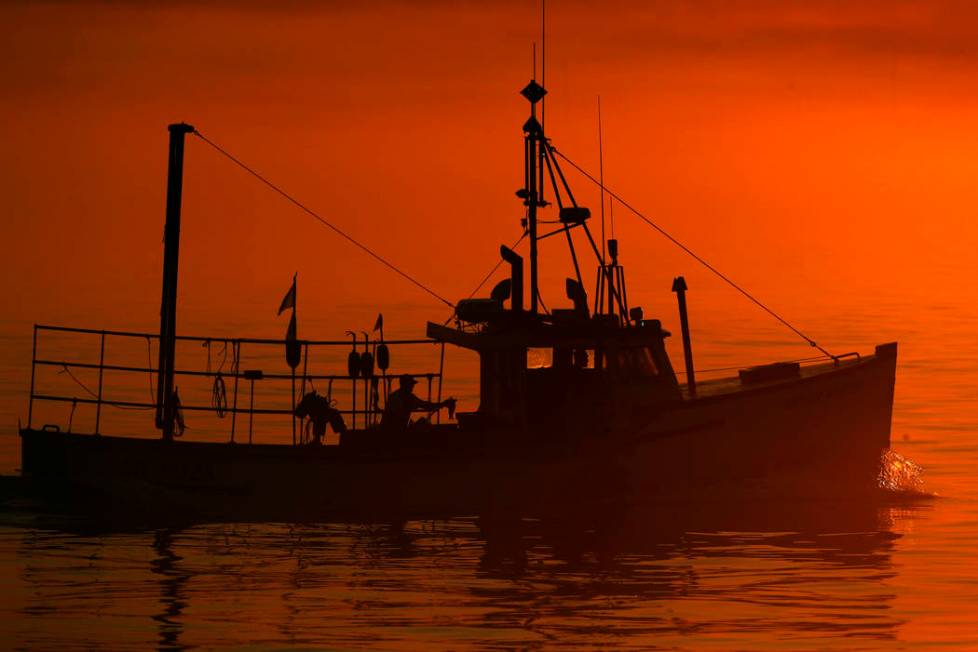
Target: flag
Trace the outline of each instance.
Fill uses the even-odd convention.
[[[379,313],[377,319],[373,328],[373,331],[383,330],[383,317],[382,312],[380,315]]]
[[[278,312],[279,315],[287,309],[294,309],[296,305],[296,277],[294,276],[292,285],[283,299],[280,305]]]
[[[297,327],[295,313],[291,317],[286,336],[285,349],[286,363],[293,369],[297,368],[301,361],[301,347],[297,339]]]

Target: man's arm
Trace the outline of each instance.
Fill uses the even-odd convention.
[[[417,411],[432,412],[452,405],[456,402],[454,398],[449,398],[439,403],[426,401],[415,396],[412,407],[412,411]]]

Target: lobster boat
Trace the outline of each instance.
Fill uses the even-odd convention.
[[[310,375],[302,364],[318,351],[338,351],[350,343],[296,339],[294,318],[286,341],[193,337],[176,334],[176,298],[184,145],[188,134],[213,144],[188,124],[170,124],[161,324],[158,335],[35,325],[29,418],[21,431],[23,475],[34,485],[71,495],[111,496],[166,511],[209,510],[219,516],[259,512],[273,518],[294,516],[297,496],[304,496],[301,509],[358,515],[378,512],[470,514],[492,509],[529,510],[594,501],[666,500],[736,491],[774,493],[818,486],[851,492],[875,489],[882,453],[889,447],[897,346],[889,342],[862,354],[833,355],[745,368],[730,377],[696,382],[681,276],[672,285],[679,301],[684,370],[675,371],[666,346],[670,333],[639,307],[630,304],[617,240],[597,242],[589,226],[591,211],[577,203],[560,163],[570,161],[555,148],[536,115],[546,90],[533,79],[521,92],[531,108],[523,129],[524,186],[515,194],[526,210],[522,225],[528,261],[512,247],[499,247],[510,274],[486,296],[455,302],[453,322],[428,322],[425,339],[395,341],[365,337],[343,373]],[[437,370],[393,369],[397,350],[424,346],[444,354],[446,346],[466,350],[478,357],[478,408],[444,415],[442,363]],[[544,308],[539,289],[538,243],[551,237],[566,241],[574,265],[566,281],[564,306]],[[401,377],[418,382],[434,415],[406,427],[384,423],[395,393],[392,384]],[[72,362],[38,355],[39,339],[66,332],[97,338],[102,348],[98,362]],[[92,406],[97,416],[91,433],[35,422],[35,403],[58,402]],[[176,347],[182,341],[221,345],[233,360],[228,370],[187,371],[176,368]],[[105,342],[114,338],[145,339],[158,347],[158,363],[140,367],[105,364]],[[70,396],[48,393],[40,386],[38,370],[83,368],[98,375],[98,388]],[[103,395],[103,373],[154,374],[154,401],[113,399]],[[102,406],[154,410],[156,427],[113,436],[99,432]],[[224,441],[195,441],[181,434],[183,414],[217,410],[228,417],[231,429]],[[226,396],[214,406],[181,404],[174,379],[183,374],[211,377]],[[306,418],[315,410],[304,402],[318,397],[305,386],[336,382],[349,389],[326,394],[334,437],[307,436]],[[240,369],[242,347],[286,347],[286,365],[276,372]],[[283,440],[292,421],[292,443],[253,442],[251,425],[255,416],[280,418]],[[292,382],[283,406],[255,408],[255,382]],[[585,263],[594,258],[595,283],[584,283]]]

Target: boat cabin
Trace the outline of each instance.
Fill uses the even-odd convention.
[[[592,315],[585,309],[554,310],[550,315],[522,312],[518,301],[512,300],[508,309],[503,305],[504,298],[489,299],[477,299],[472,312],[461,301],[455,328],[429,322],[426,334],[432,339],[476,352],[480,359],[480,404],[477,413],[459,416],[464,425],[499,425],[540,429],[589,426],[607,418],[610,410],[614,410],[617,397],[627,393],[630,401],[639,393],[644,404],[651,405],[681,400],[678,381],[665,348],[665,338],[671,334],[662,328],[659,321],[641,319],[641,311],[633,311],[634,320],[623,324],[616,315],[600,314]]]

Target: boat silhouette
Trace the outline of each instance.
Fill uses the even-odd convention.
[[[297,369],[315,347],[349,347],[349,343],[297,339],[294,314],[287,341],[185,337],[176,334],[176,305],[184,142],[187,135],[199,136],[270,185],[188,124],[171,124],[160,334],[156,335],[36,326],[28,424],[22,430],[22,473],[33,485],[61,492],[93,493],[177,513],[204,511],[218,516],[244,512],[287,518],[297,509],[334,514],[468,514],[542,509],[731,494],[752,496],[819,491],[866,492],[875,490],[881,455],[889,447],[897,344],[881,344],[868,354],[825,355],[821,358],[759,365],[720,380],[696,381],[681,276],[672,285],[679,299],[686,379],[681,383],[665,347],[669,332],[630,303],[617,240],[598,243],[590,231],[591,211],[578,204],[559,162],[567,159],[555,149],[536,113],[547,90],[533,80],[521,91],[531,108],[524,126],[524,185],[515,193],[524,206],[528,262],[512,246],[499,248],[511,274],[485,297],[455,302],[453,324],[428,322],[425,340],[388,341],[353,335],[354,350],[343,373],[314,376]],[[453,420],[427,419],[406,429],[384,427],[380,418],[393,393],[387,367],[393,349],[416,345],[461,347],[479,357],[479,406]],[[98,371],[100,387],[90,396],[55,396],[35,387],[33,371],[46,365],[73,366],[37,356],[37,340],[53,330],[100,336],[103,354],[98,364],[73,364]],[[208,407],[179,404],[175,376],[175,346],[180,340],[224,342],[235,362],[218,380],[233,384],[233,403]],[[349,403],[335,408],[345,419],[337,445],[307,440],[302,422],[296,425],[296,381],[350,382]],[[567,305],[547,310],[539,292],[539,242],[550,237],[566,240],[574,268],[565,285]],[[68,401],[96,406],[95,432],[79,433],[33,424],[34,401]],[[102,405],[154,408],[161,437],[101,435],[98,430]],[[114,367],[103,362],[106,337],[151,337],[159,342],[156,368]],[[157,374],[155,403],[110,400],[102,395],[103,371]],[[231,414],[231,430],[228,442],[201,442],[179,438],[184,410],[212,409]],[[293,420],[292,444],[255,443],[243,440],[240,422],[257,414],[280,414]],[[286,346],[289,370],[277,373],[239,369],[241,346]],[[253,399],[254,382],[265,379],[292,380],[292,403],[285,409],[255,409]],[[427,381],[429,404],[443,405],[442,370],[407,375]],[[595,289],[589,296],[584,276],[584,257],[596,259]],[[295,505],[295,496],[315,496],[312,504]],[[586,241],[585,251],[577,252],[572,233]],[[556,211],[555,220],[540,220],[544,208]],[[545,359],[543,366],[529,365],[531,354]],[[401,275],[418,282],[367,250]]]

